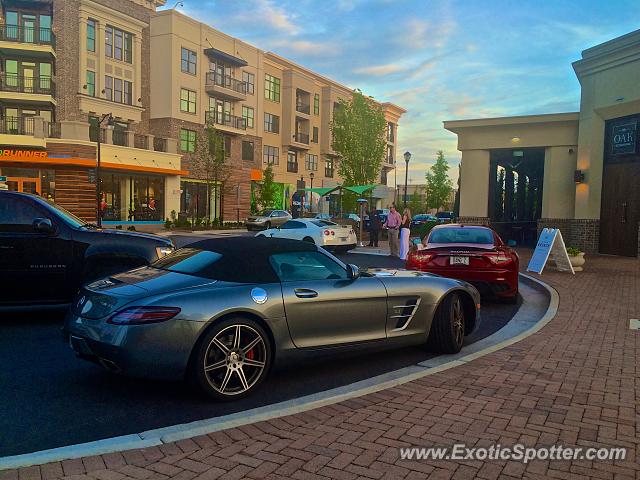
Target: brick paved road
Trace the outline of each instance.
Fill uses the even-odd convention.
[[[0,473],[0,479],[167,479],[187,479],[292,478],[296,479],[469,478],[576,478],[629,479],[640,478],[640,414],[638,364],[640,353],[640,333],[629,330],[629,318],[640,318],[640,264],[637,260],[590,256],[585,271],[575,276],[546,272],[543,278],[557,289],[560,295],[559,315],[541,331],[516,344],[469,363],[395,388],[305,413],[152,448],[74,460]],[[626,461],[536,461],[526,464],[501,461],[400,461],[397,447],[449,445],[460,442],[473,446],[522,443],[526,445],[602,446],[629,447],[629,454]]]

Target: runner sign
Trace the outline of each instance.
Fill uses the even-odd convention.
[[[551,228],[544,228],[541,233],[533,255],[528,265],[527,270],[536,273],[541,274],[549,259],[554,260],[559,271],[566,271],[575,274],[573,267],[570,261],[562,235],[559,229]]]

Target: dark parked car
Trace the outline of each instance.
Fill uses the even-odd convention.
[[[429,222],[436,222],[439,220],[434,215],[428,214],[419,214],[412,217],[411,226],[412,229],[418,227],[423,224]]]
[[[36,195],[0,190],[0,309],[13,307],[61,305],[68,304],[83,284],[101,277],[151,263],[172,252],[175,248],[170,240],[154,235],[125,231],[101,229],[84,221],[62,208]]]
[[[439,223],[452,223],[455,219],[455,217],[454,212],[450,211],[444,211],[440,212],[437,212],[436,215],[437,218]]]

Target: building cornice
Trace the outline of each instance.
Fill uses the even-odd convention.
[[[579,112],[569,112],[565,113],[560,113],[532,115],[504,117],[477,119],[444,121],[444,129],[457,133],[461,130],[468,128],[476,128],[502,126],[532,124],[545,124],[557,122],[573,122],[578,123],[579,119]]]
[[[587,49],[582,52],[582,59],[573,62],[572,66],[579,80],[584,76],[625,64],[631,62],[640,60],[640,29],[599,45]]]

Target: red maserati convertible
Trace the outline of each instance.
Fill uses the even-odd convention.
[[[406,268],[437,274],[447,277],[464,280],[474,285],[482,293],[493,294],[508,301],[516,302],[518,297],[518,282],[519,260],[517,253],[503,242],[497,233],[490,228],[482,226],[471,226],[455,224],[448,224],[434,227],[418,248],[411,251],[407,257]]]

